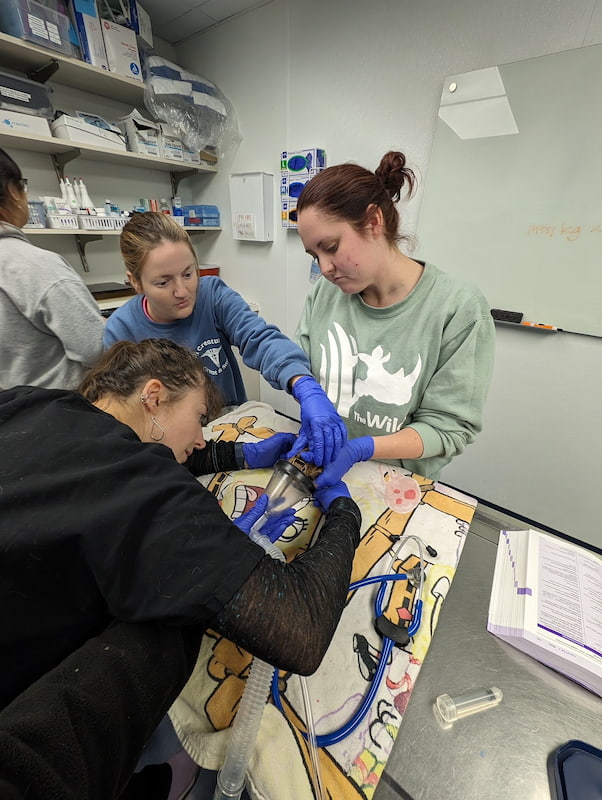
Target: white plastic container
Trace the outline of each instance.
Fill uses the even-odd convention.
[[[79,226],[81,229],[88,230],[102,231],[115,230],[115,221],[113,217],[88,215],[78,214]]]
[[[79,228],[78,217],[75,215],[55,215],[49,214],[47,217],[48,226],[53,229],[72,230],[76,230]]]
[[[82,119],[64,114],[49,124],[54,137],[122,151],[127,151],[125,140],[121,134],[112,132],[86,122]]]

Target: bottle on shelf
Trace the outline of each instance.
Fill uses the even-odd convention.
[[[172,200],[173,218],[179,225],[184,226],[184,214],[182,206],[181,199],[179,196],[173,196]]]
[[[159,207],[159,211],[164,214],[171,215],[171,209],[165,198],[161,198],[160,200]]]
[[[73,190],[78,206],[78,210],[82,208],[81,195],[79,184],[77,178],[73,178],[72,186]]]
[[[80,196],[80,207],[88,212],[88,214],[92,215],[96,214],[95,208],[92,200],[89,195],[87,188],[82,179],[83,178],[79,178],[79,184],[78,184]]]
[[[60,200],[64,203],[68,202],[67,201],[67,196],[65,187],[65,183],[63,178],[59,178],[59,187],[61,194]]]
[[[70,182],[68,176],[64,180],[65,193],[66,197],[66,203],[72,214],[77,214],[79,207],[79,202],[75,194],[74,188]]]

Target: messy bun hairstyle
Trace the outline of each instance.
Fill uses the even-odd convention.
[[[371,205],[377,205],[383,213],[385,238],[393,245],[404,237],[399,234],[399,214],[395,204],[401,199],[403,189],[409,198],[416,188],[416,177],[414,171],[406,165],[406,156],[400,151],[389,151],[383,156],[377,169],[373,172],[356,164],[346,163],[330,167],[318,173],[305,186],[298,200],[297,209],[298,214],[307,208],[314,207],[333,219],[348,221],[360,234],[364,229],[368,221],[368,210]]]

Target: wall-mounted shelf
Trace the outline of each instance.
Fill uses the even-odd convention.
[[[45,228],[31,228],[23,227],[23,232],[26,236],[35,235],[48,235],[71,236],[92,237],[95,239],[102,238],[106,236],[118,236],[121,232],[120,230],[106,231],[101,232],[97,231],[80,229],[69,230],[65,230]],[[208,227],[202,226],[185,226],[185,230],[192,234],[198,234],[210,232],[219,232],[223,228],[212,226]]]
[[[0,47],[2,64],[15,70],[26,73],[30,78],[42,82],[50,79],[62,84],[96,94],[108,96],[115,100],[137,106],[144,102],[144,82],[126,78],[53,51],[45,49],[4,33],[0,33]]]
[[[197,164],[157,158],[127,151],[121,151],[109,148],[99,147],[48,136],[12,133],[0,130],[0,144],[5,148],[9,147],[30,151],[47,153],[56,157],[61,167],[70,161],[79,157],[87,159],[131,166],[137,168],[146,167],[170,173],[179,174],[183,177],[199,173],[216,173],[218,167],[206,164]]]
[[[100,240],[107,236],[115,236],[120,235],[121,230],[105,231],[101,232],[81,229],[70,230],[52,229],[28,228],[23,228],[24,233],[28,236],[32,234],[37,235],[66,236],[70,236],[74,238],[82,266],[85,272],[90,272],[89,266],[85,250],[87,245],[92,242]],[[199,234],[209,232],[217,232],[222,230],[218,227],[185,226],[185,230],[192,234]]]

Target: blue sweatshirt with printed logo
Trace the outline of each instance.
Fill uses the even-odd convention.
[[[250,308],[246,301],[217,276],[204,276],[200,279],[194,309],[189,317],[170,323],[151,322],[143,310],[143,295],[136,295],[110,315],[105,328],[103,341],[105,348],[120,340],[140,341],[149,338],[167,338],[195,351],[209,375],[221,390],[225,405],[239,405],[247,400],[244,384],[232,347],[237,347],[243,361],[248,367],[258,370],[273,388],[288,391],[288,383],[294,376],[310,374],[309,360],[301,348],[282,333],[277,326],[268,323]]]

